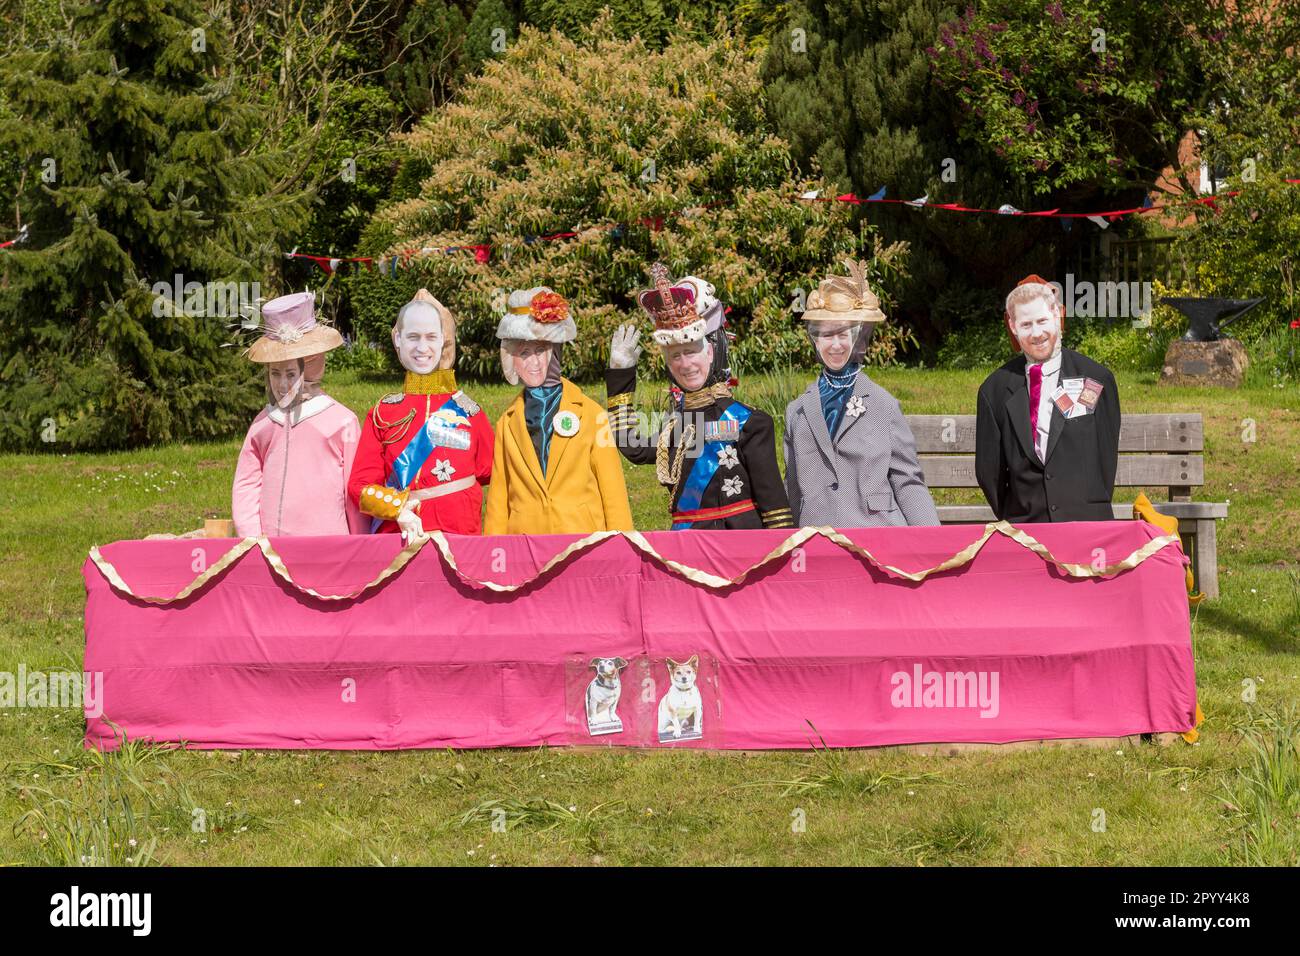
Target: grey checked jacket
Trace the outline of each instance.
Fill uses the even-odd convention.
[[[787,492],[796,525],[842,528],[940,524],[916,451],[914,438],[896,399],[859,370],[846,412],[833,442],[827,430],[816,381],[786,408],[784,443]],[[860,414],[849,414],[853,407],[862,407]]]

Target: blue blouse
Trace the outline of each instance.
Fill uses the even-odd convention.
[[[818,379],[818,386],[821,406],[829,434],[833,440],[843,417],[844,410],[853,388],[859,367],[858,363],[850,363],[838,372],[832,372],[824,367]]]
[[[562,395],[562,383],[549,386],[542,386],[524,389],[525,405],[525,420],[543,475],[547,472],[549,448],[552,435],[552,422]]]

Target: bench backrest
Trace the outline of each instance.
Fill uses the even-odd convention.
[[[1173,414],[1122,414],[1116,485],[1126,487],[1168,486],[1170,501],[1190,500],[1191,488],[1204,485],[1203,423],[1201,413]],[[978,486],[974,471],[975,415],[905,415],[915,439],[928,486],[932,488],[969,488]]]

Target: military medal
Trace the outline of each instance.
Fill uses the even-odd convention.
[[[433,445],[463,450],[467,450],[471,443],[471,432],[460,429],[460,425],[469,426],[469,419],[459,414],[455,410],[443,407],[432,414],[426,423],[426,429]]]
[[[740,425],[735,420],[724,419],[704,423],[704,442],[734,442],[739,439]]]

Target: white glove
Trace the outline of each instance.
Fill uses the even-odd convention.
[[[632,323],[621,325],[614,333],[611,342],[609,365],[610,369],[624,369],[636,367],[642,349],[638,344],[640,332]]]
[[[408,501],[395,520],[401,530],[401,535],[404,542],[409,542],[425,534],[420,516],[412,507],[412,502]]]

